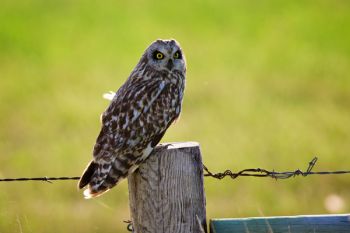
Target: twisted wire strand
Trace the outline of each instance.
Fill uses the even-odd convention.
[[[25,181],[45,181],[51,183],[53,183],[50,181],[65,180],[78,180],[81,178],[76,176],[74,177],[31,177],[13,178],[6,178],[0,179],[0,182],[8,182]]]
[[[305,177],[311,175],[329,175],[350,174],[350,170],[336,171],[327,171],[313,172],[312,170],[314,167],[318,159],[317,157],[314,157],[309,163],[307,170],[304,172],[298,169],[294,171],[278,172],[273,171],[269,171],[265,169],[256,168],[254,169],[245,169],[235,173],[230,170],[227,170],[223,172],[215,173],[210,172],[208,168],[204,165],[203,166],[204,171],[207,172],[203,175],[206,177],[212,177],[220,180],[226,177],[231,177],[229,178],[235,179],[241,176],[260,177],[270,177],[276,179],[287,179],[292,177],[301,176]]]

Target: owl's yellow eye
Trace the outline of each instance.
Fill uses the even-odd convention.
[[[181,58],[181,54],[178,50],[177,53],[176,51],[173,57],[175,58],[173,59],[180,59]]]
[[[160,52],[156,52],[155,57],[157,60],[160,60],[164,58],[164,55]]]

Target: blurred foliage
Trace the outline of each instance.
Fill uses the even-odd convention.
[[[320,158],[315,170],[331,170],[350,169],[350,2],[345,0],[288,1],[227,0],[221,1],[103,1],[49,1],[41,0],[21,1],[1,0],[0,7],[0,177],[80,175],[91,157],[91,150],[100,127],[99,116],[109,103],[101,98],[103,92],[117,89],[126,79],[146,47],[156,38],[176,38],[181,44],[186,54],[188,66],[187,83],[183,113],[179,122],[169,130],[163,141],[200,141],[205,164],[213,171],[222,171],[228,168],[235,170],[258,167],[283,171],[306,167],[309,160],[316,154]],[[127,182],[123,182],[116,188],[99,198],[88,201],[84,200],[74,181],[53,183],[0,183],[0,232],[126,232],[126,225],[121,220],[129,219]],[[279,181],[269,179],[243,178],[233,181],[227,179],[220,182],[207,178],[205,182],[208,218],[272,215],[315,214],[329,213],[324,204],[325,197],[335,194],[341,197],[346,205],[338,212],[350,212],[350,177],[345,175],[301,178]]]

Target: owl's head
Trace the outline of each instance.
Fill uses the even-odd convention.
[[[172,71],[185,72],[186,70],[186,64],[184,55],[180,46],[177,41],[172,39],[168,40],[164,40],[158,39],[151,44],[145,51],[144,57],[147,61],[147,64],[154,69],[158,71],[163,71],[174,72]]]

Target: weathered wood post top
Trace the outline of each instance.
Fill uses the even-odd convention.
[[[201,154],[199,144],[195,142],[185,142],[183,143],[168,143],[162,144],[156,147],[148,159],[132,174],[128,178],[131,216],[133,227],[135,233],[202,233],[207,232],[206,221],[205,196],[203,184],[203,168]]]

